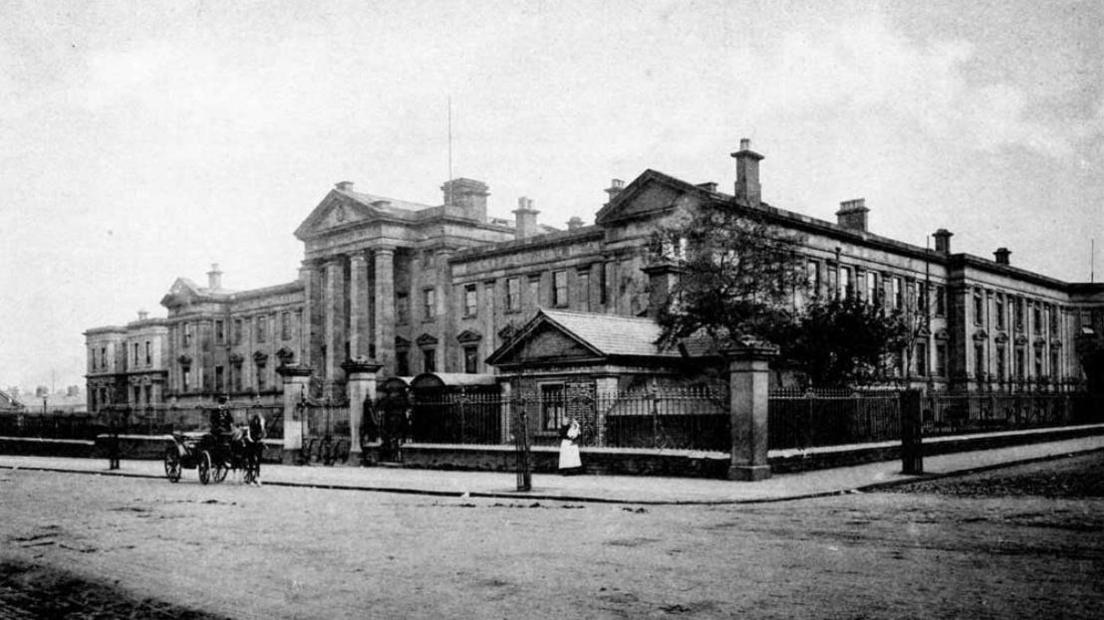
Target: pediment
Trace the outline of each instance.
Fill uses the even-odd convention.
[[[562,328],[542,315],[538,315],[530,324],[520,330],[514,337],[488,358],[488,363],[497,366],[520,364],[558,363],[559,364],[604,359],[605,355],[588,343]]]
[[[456,337],[459,343],[472,343],[482,341],[482,335],[475,331],[471,330],[465,330]]]
[[[327,195],[311,212],[294,233],[296,237],[302,240],[324,234],[331,229],[342,228],[360,222],[374,219],[379,213],[370,206],[361,203],[335,190],[331,190]]]
[[[396,336],[394,341],[394,345],[397,350],[403,350],[408,349],[411,345],[411,341],[401,336]]]
[[[437,345],[439,341],[437,338],[427,333],[424,333],[416,339],[415,343],[420,347],[432,346]]]
[[[610,202],[597,213],[596,222],[600,225],[607,225],[621,220],[641,218],[652,218],[664,216],[681,209],[691,209],[709,199],[709,193],[701,188],[653,170],[648,170],[618,193]]]
[[[166,295],[161,300],[161,305],[167,308],[176,307],[189,304],[195,301],[200,295],[199,289],[196,284],[187,278],[177,278]]]

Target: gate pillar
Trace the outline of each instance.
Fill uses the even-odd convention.
[[[728,475],[729,480],[755,481],[770,478],[771,472],[768,457],[769,360],[778,354],[778,348],[765,343],[748,343],[743,346],[727,350],[723,353],[728,363],[730,400],[731,457]]]
[[[362,451],[360,440],[360,427],[364,412],[364,404],[366,399],[376,400],[376,375],[382,364],[367,358],[358,358],[344,362],[341,367],[345,371],[347,380],[346,384],[349,407],[350,453],[359,455]],[[358,457],[355,462],[360,462]]]
[[[283,461],[288,462],[294,462],[295,458],[302,449],[304,436],[307,431],[305,409],[301,406],[307,398],[312,369],[308,366],[296,365],[282,365],[276,369],[283,379],[283,422],[284,432]]]

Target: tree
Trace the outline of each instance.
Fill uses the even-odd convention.
[[[666,349],[686,338],[708,336],[718,348],[739,343],[748,338],[760,340],[768,339],[793,319],[790,310],[795,291],[803,287],[802,261],[796,251],[802,240],[800,236],[770,224],[761,215],[738,210],[732,203],[708,203],[691,215],[678,219],[654,233],[649,248],[653,261],[675,264],[680,274],[665,307],[660,310],[657,318],[662,331],[658,344]]]
[[[866,383],[882,376],[887,356],[904,349],[909,342],[911,330],[901,311],[885,312],[876,305],[850,297],[814,300],[805,307],[794,323],[774,335],[781,348],[781,361],[791,368],[805,373],[815,386],[840,386],[855,383]]]

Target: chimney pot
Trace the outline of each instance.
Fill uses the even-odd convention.
[[[567,225],[568,230],[571,231],[575,230],[583,226],[583,220],[577,216],[573,216],[568,220]]]
[[[997,249],[994,253],[996,262],[1003,265],[1010,265],[1009,257],[1011,253],[1006,247],[1002,247]]]
[[[211,271],[207,272],[209,288],[211,290],[217,290],[221,289],[221,277],[222,273],[219,269],[218,263],[213,263],[211,266]]]
[[[537,233],[537,216],[540,212],[532,208],[533,204],[532,200],[526,197],[518,197],[518,208],[512,212],[515,214],[515,239],[521,239],[536,235]]]
[[[944,254],[950,254],[950,238],[954,234],[942,228],[936,231],[933,235],[935,239],[935,251]]]
[[[143,321],[147,320],[148,316],[148,312],[145,310],[139,310],[138,313],[138,317],[139,321]]]
[[[870,210],[865,207],[865,201],[864,197],[840,202],[840,209],[836,212],[838,226],[845,229],[863,232],[867,232],[867,214]]]
[[[621,192],[624,188],[624,180],[615,178],[611,180],[611,186],[604,191],[608,194],[608,201],[611,203],[615,196]]]
[[[335,188],[339,190],[346,191],[352,191],[355,184],[351,181],[340,181],[335,184]]]
[[[735,193],[736,199],[751,207],[758,207],[761,203],[761,187],[759,179],[759,161],[765,158],[760,154],[750,150],[750,139],[740,139],[740,150],[730,155],[736,160],[736,172]]]

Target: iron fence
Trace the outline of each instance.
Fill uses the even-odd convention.
[[[778,391],[770,394],[768,406],[769,449],[795,449],[899,440],[901,435],[899,391],[860,392],[835,390],[831,391]]]
[[[210,415],[216,406],[185,408],[158,406],[138,407],[108,406],[93,414],[50,413],[46,414],[22,413],[0,415],[0,436],[33,437],[48,439],[74,439],[93,440],[97,435],[113,432],[134,435],[161,435],[176,432],[204,431],[210,427]],[[254,413],[260,414],[265,420],[268,438],[283,439],[283,410],[281,406],[241,405],[227,405],[235,424],[245,426]]]
[[[1104,397],[1081,393],[1018,393],[995,392],[979,394],[931,394],[922,399],[922,416],[925,435],[947,435],[967,433],[1100,423],[1104,422]]]

